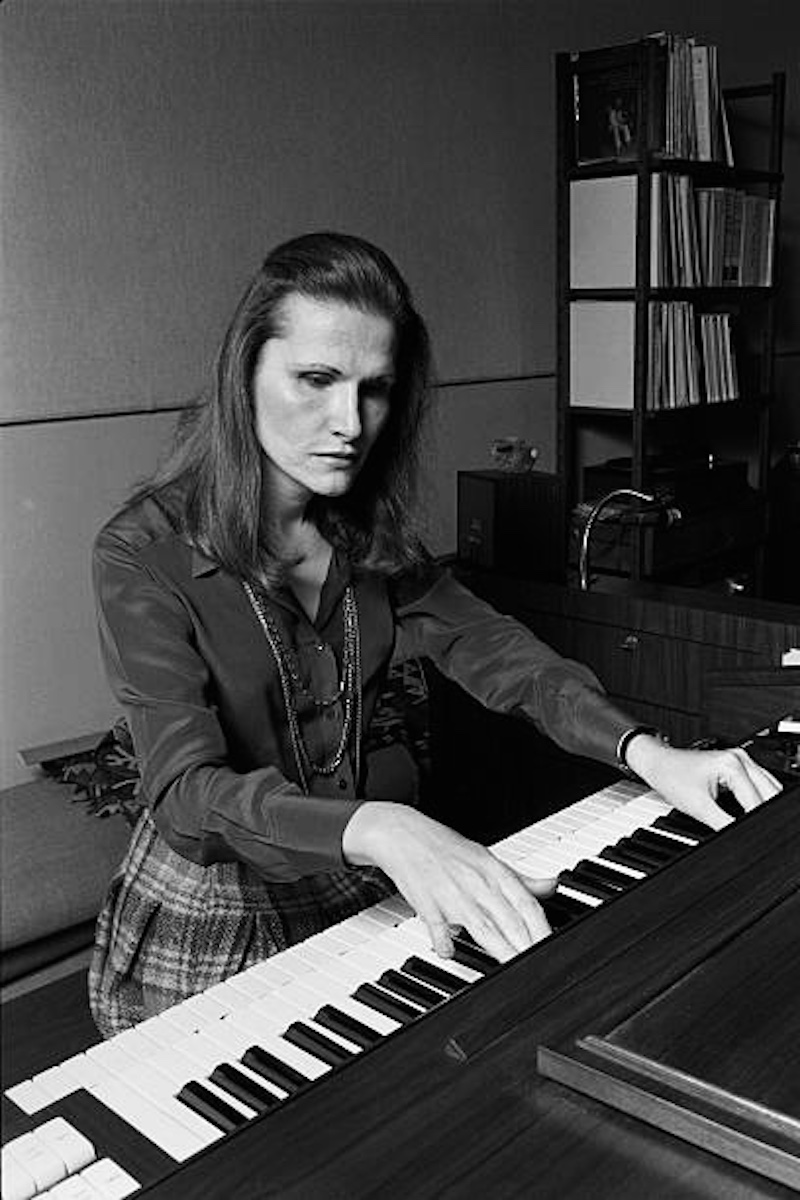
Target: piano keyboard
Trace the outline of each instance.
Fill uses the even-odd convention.
[[[497,964],[467,939],[458,939],[454,959],[441,959],[432,951],[423,925],[400,896],[394,896],[88,1050],[7,1089],[6,1096],[29,1116],[50,1123],[59,1120],[59,1103],[84,1091],[175,1162],[181,1162],[388,1037],[496,969]],[[556,892],[542,904],[555,933],[618,895],[713,834],[707,828],[669,808],[660,798],[633,782],[621,781],[500,841],[492,851],[525,876],[560,879]],[[2,1200],[23,1200],[42,1193],[55,1200],[77,1197],[129,1195],[139,1184],[124,1168],[108,1162],[102,1170],[118,1173],[117,1189],[90,1191],[64,1168],[56,1184],[51,1170],[42,1187],[19,1152],[36,1129],[4,1147]]]

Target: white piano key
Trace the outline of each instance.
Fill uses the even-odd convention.
[[[373,915],[369,910],[364,910],[348,918],[337,927],[339,931],[343,929],[359,933],[362,941],[366,940],[374,936],[386,926],[387,922],[377,915]]]
[[[338,933],[339,926],[335,926],[314,935],[300,944],[306,947],[316,947],[333,957],[339,957],[353,947],[353,940],[341,937]]]
[[[181,1035],[179,1031],[173,1024],[164,1021],[160,1014],[146,1019],[138,1024],[136,1028],[139,1033],[155,1042],[158,1046],[172,1046]]]
[[[105,1200],[123,1200],[138,1190],[140,1186],[139,1182],[126,1171],[107,1157],[99,1160],[80,1173],[83,1179],[96,1187]]]
[[[58,1101],[73,1093],[79,1085],[77,1080],[58,1066],[47,1069],[33,1077],[32,1082],[52,1096],[54,1100]]]
[[[191,1009],[182,1004],[178,1004],[163,1011],[160,1015],[161,1019],[175,1028],[177,1034],[188,1034],[202,1030],[209,1022]]]
[[[383,969],[381,957],[372,952],[372,946],[368,948],[356,948],[350,951],[344,958],[344,962],[364,971],[363,981],[374,981]]]
[[[38,1138],[35,1130],[16,1138],[12,1144],[10,1157],[21,1165],[25,1173],[33,1179],[37,1193],[45,1191],[66,1177],[68,1173],[65,1162],[46,1141]]]
[[[629,879],[641,880],[647,877],[645,872],[618,862],[601,858],[596,856],[586,855],[587,861],[616,872],[622,876],[626,876]]]
[[[678,842],[689,847],[694,847],[700,845],[700,839],[691,837],[691,836],[665,829],[648,827],[652,833],[667,840],[667,842],[672,841]]]
[[[80,1054],[72,1057],[61,1064],[61,1069],[68,1072],[77,1081],[79,1086],[89,1091],[93,1084],[104,1079],[107,1074],[100,1064],[85,1054]]]
[[[351,991],[365,981],[364,970],[339,958],[332,961],[313,976],[309,978],[309,984],[323,985],[328,982],[339,991]]]
[[[150,1057],[160,1050],[161,1044],[142,1031],[142,1026],[138,1025],[125,1030],[114,1037],[114,1041],[118,1043],[122,1048],[136,1060]]]
[[[84,1168],[94,1161],[96,1157],[95,1148],[91,1140],[61,1117],[55,1117],[39,1126],[35,1131],[36,1137],[48,1145],[59,1157],[64,1164],[66,1174],[72,1174]]]
[[[414,915],[414,911],[410,904],[398,892],[382,899],[376,907],[386,910],[387,912],[395,914],[399,919],[404,921]]]
[[[320,991],[319,982],[314,977],[309,976],[307,981],[299,982],[282,989],[280,994],[282,1002],[291,1006],[294,1015],[293,1019],[302,1018],[307,1014],[313,1014],[325,1001],[325,995]],[[291,1022],[287,1021],[287,1025]]]
[[[84,1053],[90,1061],[97,1063],[110,1072],[117,1075],[122,1074],[137,1062],[136,1058],[127,1052],[117,1040],[112,1038],[96,1046],[91,1047]]]
[[[372,926],[367,934],[362,926],[350,926],[351,917],[345,921],[338,924],[334,927],[337,939],[346,943],[349,947],[354,948],[364,944],[365,940],[374,935],[378,931],[377,926]]]
[[[310,945],[306,941],[293,948],[295,960],[299,959],[308,963],[312,973],[336,957],[341,957],[341,954],[332,953],[326,950],[324,946],[320,944]]]
[[[409,950],[407,942],[403,939],[396,936],[397,930],[389,930],[371,947],[371,951],[380,957],[385,969],[394,967],[400,968],[413,952],[423,958],[427,958],[433,963],[446,969],[450,960],[444,959],[432,951]]]
[[[380,906],[380,903],[363,910],[358,916],[369,919],[376,923],[379,927],[386,928],[396,924],[396,917],[394,913],[388,912]]]
[[[588,908],[593,908],[600,907],[604,902],[597,897],[579,891],[576,886],[560,884],[557,890],[557,894],[562,894],[583,904]]]
[[[2,1166],[2,1200],[29,1200],[37,1194],[38,1190],[36,1182],[30,1172],[26,1170],[22,1162],[13,1155],[13,1142],[3,1147],[1,1160]]]
[[[50,1200],[105,1200],[103,1193],[96,1188],[90,1181],[83,1178],[83,1174],[79,1173],[60,1182],[53,1188],[43,1194],[43,1199]]]
[[[587,852],[597,852],[617,842],[625,833],[618,830],[598,830],[590,829],[576,832],[571,839],[571,844],[576,847],[582,848]]]
[[[248,1012],[256,1008],[260,1015],[264,1016],[275,1026],[286,1027],[296,1017],[296,1010],[289,1001],[283,999],[284,994],[293,985],[287,985],[270,995],[249,1010],[242,1010],[228,1020],[240,1019]]]
[[[282,959],[283,955],[281,954],[250,966],[242,975],[236,976],[237,981],[248,980],[248,986],[260,987],[262,995],[290,981],[294,976],[280,967],[276,959]]]
[[[183,1057],[192,1064],[191,1071],[185,1076],[184,1083],[190,1078],[199,1078],[213,1070],[219,1062],[238,1057],[253,1041],[252,1037],[235,1031],[226,1021],[224,1027],[227,1040],[221,1036],[222,1026],[212,1035],[206,1032],[194,1035],[177,1044],[175,1049]],[[234,1043],[234,1038],[237,1032],[240,1036]]]
[[[5,1095],[28,1115],[34,1115],[46,1108],[58,1098],[44,1085],[34,1080],[25,1080],[7,1089]]]
[[[212,998],[218,1000],[230,1013],[264,995],[272,986],[255,976],[251,976],[250,971],[245,971],[237,975],[233,976],[228,980],[212,985],[207,994]]]
[[[279,974],[269,960],[250,968],[255,976],[271,983],[272,988],[279,987],[308,973],[312,968],[305,958],[297,956],[294,952],[296,948],[292,947],[282,952],[280,958]]]
[[[93,1086],[92,1091],[96,1098],[176,1161],[183,1162],[220,1137],[222,1133],[207,1122],[203,1122],[211,1132],[205,1137],[188,1128],[189,1121],[175,1115],[176,1100],[170,1111],[163,1105],[157,1106],[133,1088],[128,1088],[122,1080],[109,1076],[106,1080]]]
[[[211,988],[188,997],[180,1006],[183,1009],[190,1011],[195,1014],[205,1022],[211,1023],[225,1018],[232,1009],[223,1000],[224,993],[211,994]]]
[[[630,808],[652,817],[653,819],[672,811],[672,806],[654,791],[649,791],[631,802]]]

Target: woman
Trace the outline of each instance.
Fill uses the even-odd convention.
[[[142,795],[147,805],[101,916],[89,984],[93,1013],[102,1033],[110,1035],[341,919],[396,887],[424,920],[438,953],[452,954],[451,929],[464,926],[485,950],[503,960],[549,932],[536,896],[553,883],[524,880],[482,848],[415,809],[415,777],[403,748],[370,745],[369,730],[389,664],[423,654],[490,708],[526,717],[566,749],[613,764],[618,758],[674,804],[718,829],[729,819],[714,801],[723,784],[750,810],[777,789],[772,778],[740,751],[702,753],[671,748],[610,704],[590,670],[561,658],[520,625],[480,602],[429,561],[410,524],[412,486],[429,366],[427,331],[395,266],[380,250],[356,238],[323,232],[302,237],[274,249],[246,291],[224,339],[210,396],[194,413],[169,462],[98,536],[94,560],[101,638],[110,681],[129,718],[142,770]]]

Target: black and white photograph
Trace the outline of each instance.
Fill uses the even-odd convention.
[[[0,1200],[776,1200],[800,1196],[800,6],[781,0],[636,0],[0,0]]]

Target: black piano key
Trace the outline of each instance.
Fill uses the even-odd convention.
[[[371,983],[361,984],[352,994],[353,998],[366,1005],[374,1010],[403,1024],[410,1023],[421,1015],[420,1009],[404,1002]]]
[[[731,790],[725,787],[721,787],[715,798],[717,803],[727,815],[737,819],[745,815],[745,811]]]
[[[558,879],[559,885],[565,885],[600,900],[605,901],[619,894],[621,889],[604,881],[599,881],[585,872],[580,872],[577,868],[561,871]]]
[[[614,868],[586,860],[580,860],[573,869],[575,872],[601,883],[606,883],[611,887],[621,891],[626,890],[637,881],[633,878]]]
[[[635,866],[639,863],[648,866],[654,870],[659,868],[667,863],[667,858],[659,852],[635,842],[630,837],[625,837],[618,840],[614,845],[615,852],[630,855],[630,865]]]
[[[654,830],[646,828],[641,828],[632,835],[634,841],[638,844],[649,846],[658,851],[665,853],[670,860],[682,856],[693,849],[691,846],[660,834]]]
[[[278,1057],[254,1044],[241,1057],[242,1064],[257,1073],[270,1082],[290,1093],[295,1092],[310,1082],[308,1078],[291,1066],[281,1061]]]
[[[332,1005],[326,1004],[315,1013],[313,1018],[316,1023],[345,1038],[364,1049],[368,1048],[382,1039],[382,1034],[347,1013],[343,1012]]]
[[[177,1094],[177,1099],[227,1134],[244,1124],[248,1118],[197,1081],[188,1081]]]
[[[442,967],[416,956],[412,956],[401,965],[403,973],[411,976],[423,983],[428,983],[453,996],[469,987],[469,982]]]
[[[668,830],[696,838],[700,841],[708,840],[714,836],[714,832],[709,826],[686,814],[674,809],[653,822],[654,826],[661,826]]]
[[[588,910],[581,906],[573,905],[569,898],[554,894],[539,900],[552,931],[556,931],[572,923],[579,915]]]
[[[332,1066],[340,1066],[354,1057],[359,1051],[344,1046],[339,1042],[329,1038],[319,1031],[301,1021],[294,1021],[281,1035],[284,1039]]]
[[[647,875],[652,874],[661,864],[656,864],[631,850],[623,849],[619,843],[605,847],[597,856],[608,861],[620,863],[621,865],[630,867],[642,872]]]
[[[453,959],[463,965],[469,967],[486,976],[498,967],[498,961],[478,947],[457,936],[453,941]]]
[[[280,1099],[232,1064],[221,1063],[211,1072],[209,1080],[259,1113],[266,1111],[280,1103]]]
[[[382,987],[400,997],[428,1010],[441,1003],[446,998],[443,994],[396,970],[390,969],[382,974],[377,981]]]

